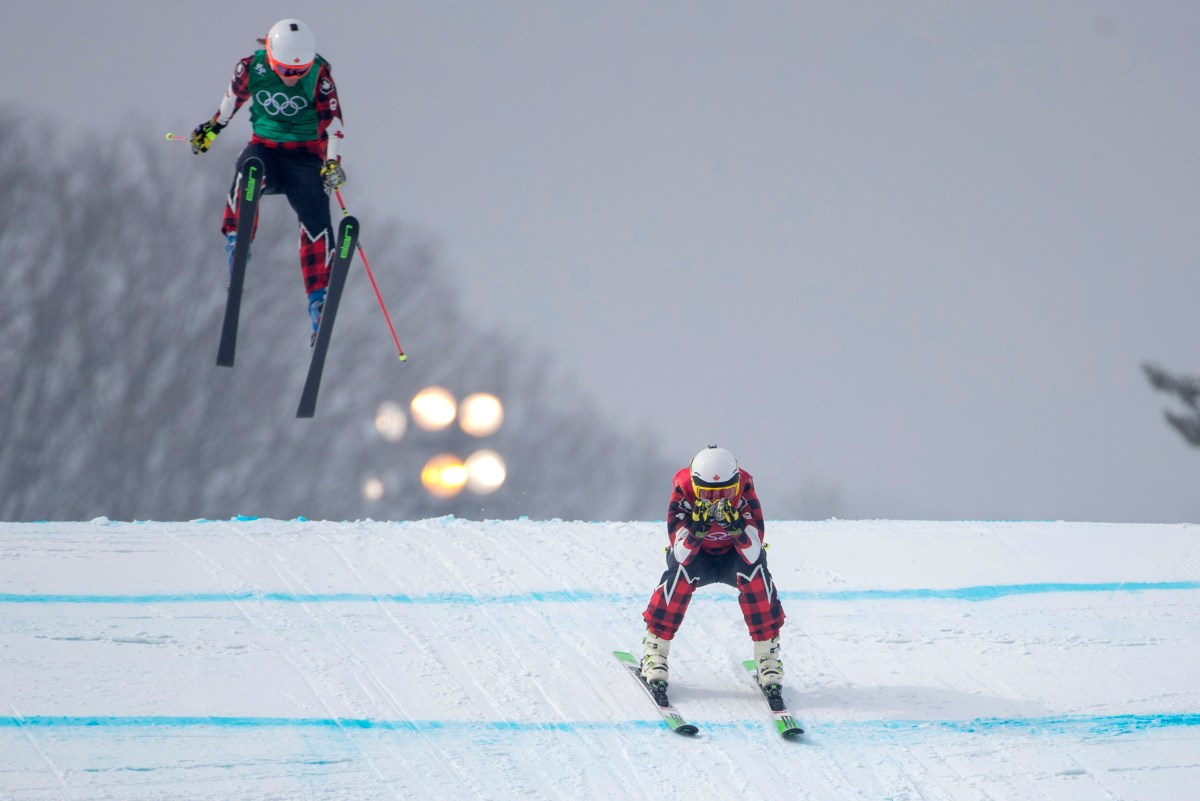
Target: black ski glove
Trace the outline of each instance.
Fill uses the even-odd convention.
[[[701,539],[707,536],[709,527],[712,521],[710,517],[711,505],[707,500],[701,499],[697,499],[693,505],[691,514],[691,518],[687,523],[691,536]]]
[[[744,520],[730,501],[726,499],[721,499],[716,504],[713,515],[717,523],[723,527],[731,537],[738,537],[744,532]]]
[[[212,120],[207,120],[196,127],[189,139],[193,153],[197,155],[208,152],[216,138],[225,126]]]
[[[346,183],[346,175],[339,161],[335,160],[328,160],[322,168],[320,172],[323,182],[326,188],[331,191],[339,188]]]

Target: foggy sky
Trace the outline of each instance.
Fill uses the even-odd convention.
[[[1161,418],[1171,399],[1152,392],[1138,368],[1143,361],[1200,374],[1195,311],[1200,288],[1200,96],[1200,5],[1187,2],[848,3],[738,2],[443,3],[211,2],[207,3],[14,1],[4,6],[3,101],[81,130],[143,123],[148,140],[187,131],[214,112],[235,64],[276,19],[293,15],[309,22],[338,82],[347,127],[345,196],[369,229],[372,214],[403,220],[435,237],[470,309],[566,363],[605,410],[626,426],[655,438],[682,464],[709,441],[729,447],[754,474],[767,517],[803,517],[803,493],[830,488],[844,517],[1036,519],[1167,522],[1200,518],[1200,457]],[[215,147],[239,150],[250,132],[244,109]],[[217,166],[165,141],[200,171]],[[214,271],[223,270],[223,253],[214,237]]]

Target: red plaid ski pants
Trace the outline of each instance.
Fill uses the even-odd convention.
[[[735,548],[724,553],[715,555],[704,551],[698,552],[686,566],[679,563],[670,549],[667,553],[667,567],[652,595],[643,616],[649,630],[663,639],[671,640],[682,623],[695,588],[715,583],[736,587],[739,592],[739,604],[752,641],[768,640],[778,635],[786,617],[766,563],[766,551],[752,564],[747,564]]]
[[[238,171],[225,206],[221,229],[223,234],[235,232],[237,227],[236,201],[242,163],[251,156],[259,157],[264,163],[264,195],[284,194],[298,217],[300,225],[299,253],[302,276],[306,294],[326,287],[329,279],[329,243],[332,227],[329,198],[320,175],[322,164],[320,157],[305,150],[270,147],[253,141],[245,147],[238,160]],[[251,232],[252,240],[257,230]]]

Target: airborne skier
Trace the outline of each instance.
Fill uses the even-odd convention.
[[[664,697],[669,676],[668,656],[672,640],[681,625],[695,588],[717,582],[738,588],[739,602],[753,645],[758,682],[774,708],[783,709],[781,694],[783,674],[778,634],[786,618],[767,564],[764,542],[764,520],[751,474],[740,468],[734,456],[724,448],[708,446],[675,474],[667,516],[668,547],[665,570],[643,614],[648,629],[644,638],[641,674],[649,686]]]
[[[240,107],[252,99],[251,115],[252,137],[237,160],[237,170],[220,227],[227,240],[226,249],[231,265],[238,235],[253,237],[255,231],[237,231],[237,193],[243,165],[249,158],[258,158],[264,166],[264,194],[284,194],[298,216],[300,227],[299,249],[301,268],[315,342],[329,282],[332,229],[328,194],[345,183],[340,150],[344,135],[341,110],[329,63],[316,52],[314,34],[304,22],[286,18],[272,25],[266,37],[258,40],[260,49],[236,63],[234,76],[215,114],[195,128],[189,140],[195,155],[206,153]]]

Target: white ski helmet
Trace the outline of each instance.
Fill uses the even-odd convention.
[[[740,471],[735,457],[727,450],[711,444],[695,456],[691,463],[691,475],[693,487],[698,497],[710,500],[715,500],[723,497],[731,499],[736,496],[740,488]]]
[[[268,60],[273,70],[285,76],[288,69],[294,74],[301,74],[311,67],[316,55],[314,34],[306,24],[296,19],[285,19],[273,24],[266,37],[266,50]]]

